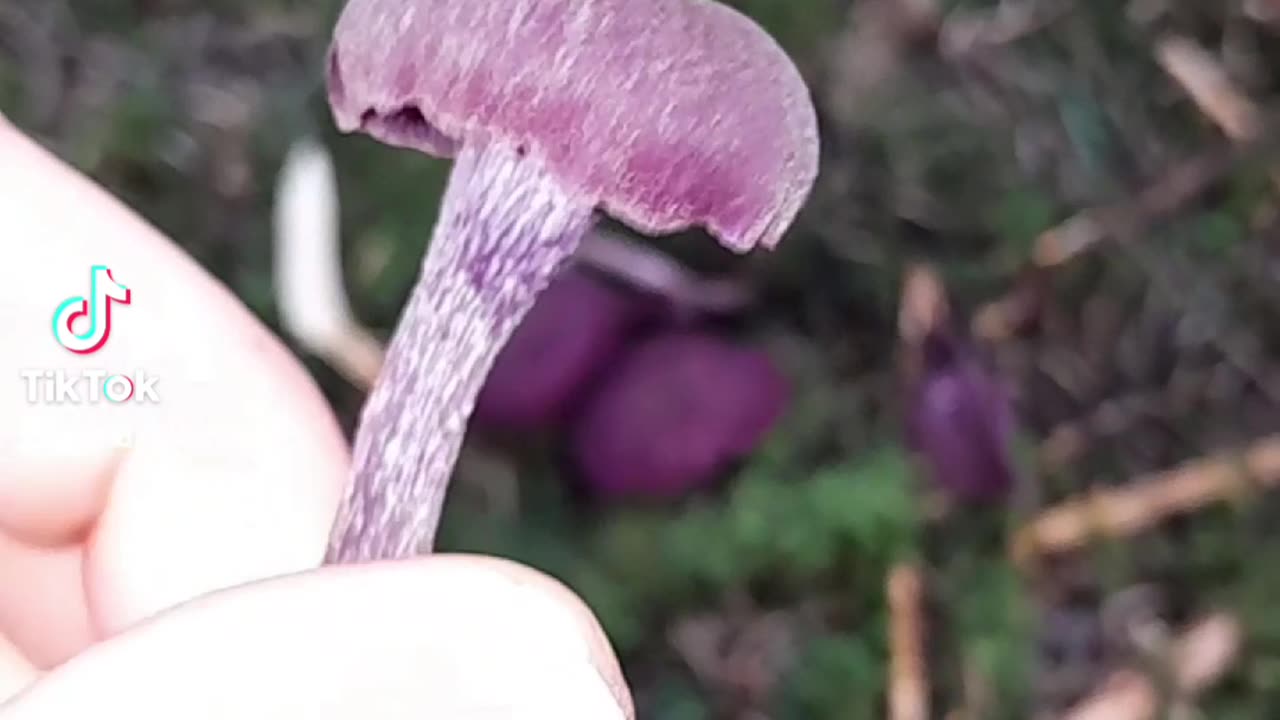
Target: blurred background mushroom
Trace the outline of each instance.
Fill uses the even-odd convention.
[[[483,428],[506,432],[533,432],[559,426],[582,397],[585,390],[625,352],[626,345],[645,324],[653,322],[658,310],[653,300],[584,268],[569,268],[553,280],[500,353],[478,397],[474,419]]]
[[[996,501],[1004,499],[1016,485],[1017,473],[1012,455],[1014,434],[1014,413],[1005,392],[963,333],[965,328],[954,320],[943,281],[931,267],[922,264],[910,267],[904,281],[899,323],[905,383],[906,438],[908,446],[918,453],[932,482],[961,501]]]
[[[736,345],[709,332],[684,330],[658,333],[631,350],[601,382],[575,420],[570,442],[573,457],[589,489],[609,497],[674,498],[714,481],[732,463],[745,457],[759,444],[786,407],[788,389],[786,381],[765,353]]]

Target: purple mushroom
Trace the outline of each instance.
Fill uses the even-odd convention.
[[[945,291],[940,279],[930,270],[921,266],[908,275],[899,329],[910,360],[906,406],[906,437],[908,446],[920,457],[932,482],[963,502],[980,502],[1004,499],[1015,485],[1016,473],[1011,452],[1015,418],[1007,395],[966,338],[953,326]]]
[[[532,433],[561,425],[606,365],[615,359],[628,341],[656,326],[692,323],[706,316],[741,311],[751,300],[749,287],[734,279],[704,278],[658,250],[615,234],[597,232],[590,234],[574,257],[574,265],[557,275],[539,297],[497,357],[478,397],[472,424],[494,432]]]
[[[658,312],[657,304],[645,297],[604,281],[585,269],[570,268],[558,275],[544,291],[498,355],[478,397],[473,422],[488,429],[509,432],[530,432],[560,423],[605,366],[614,359],[637,327]]]
[[[925,369],[909,400],[908,438],[913,449],[920,454],[933,481],[963,501],[992,501],[1004,498],[1014,486],[1015,477],[1011,452],[1013,421],[1011,408],[1001,389],[970,348],[959,340],[941,335],[930,335],[925,342]]]
[[[713,480],[726,466],[750,453],[772,427],[784,409],[789,395],[788,384],[764,352],[736,346],[716,336],[692,331],[676,331],[654,336],[632,351],[594,392],[573,424],[570,441],[571,453],[585,482],[593,491],[611,496],[675,497]]]
[[[334,118],[342,132],[362,131],[386,143],[456,160],[421,274],[389,346],[385,365],[362,414],[353,452],[353,479],[330,538],[329,563],[394,558],[430,550],[447,486],[479,390],[500,348],[602,211],[646,234],[664,234],[702,226],[735,252],[776,245],[806,199],[818,171],[817,118],[806,86],[790,59],[758,25],[726,6],[702,0],[350,0],[339,18],[328,58],[328,90]]]

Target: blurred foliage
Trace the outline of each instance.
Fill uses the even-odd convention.
[[[815,38],[820,37],[840,20],[839,8],[844,4],[836,0],[802,0],[798,3],[783,3],[776,0],[730,0],[727,4],[750,16],[775,38],[783,48],[794,55],[802,55],[811,50]]]

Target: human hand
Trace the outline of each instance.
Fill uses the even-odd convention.
[[[346,445],[318,390],[278,341],[186,255],[108,196],[0,120],[0,235],[10,263],[0,290],[0,579],[0,720],[101,716],[209,718],[632,717],[631,702],[612,651],[589,610],[569,590],[530,569],[495,559],[442,555],[369,565],[318,568],[349,468]],[[48,323],[57,304],[87,292],[91,265],[107,265],[132,294],[131,303],[113,307],[111,340],[94,355],[74,356],[55,342]],[[156,377],[157,403],[48,402],[35,372],[88,369]]]

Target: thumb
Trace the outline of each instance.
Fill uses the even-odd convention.
[[[590,612],[566,589],[534,571],[503,561],[473,557],[435,555],[411,560],[356,566],[334,566],[216,593],[163,613],[92,648],[51,672],[0,710],[0,720],[32,720],[77,717],[181,717],[185,719],[305,717],[311,719],[382,718],[631,718],[631,703],[614,658]]]

